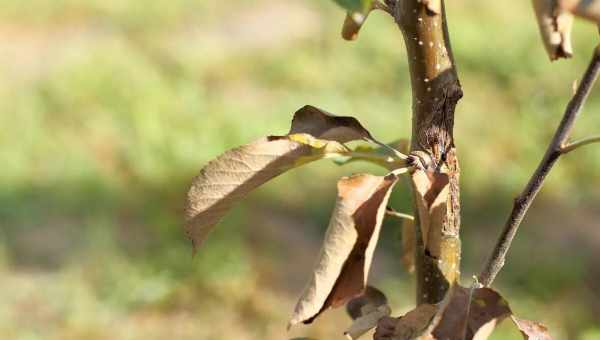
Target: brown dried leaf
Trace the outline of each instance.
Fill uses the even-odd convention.
[[[263,138],[249,144],[227,151],[206,165],[194,179],[187,198],[186,221],[185,231],[193,244],[194,252],[199,247],[213,228],[233,205],[254,189],[282,173],[295,167],[324,157],[331,153],[341,152],[346,149],[341,143],[359,139],[371,139],[369,132],[353,117],[337,117],[312,106],[305,106],[295,113],[289,135],[283,136],[274,136]]]
[[[596,0],[559,0],[560,7],[563,9],[571,12],[575,15],[595,22],[600,24],[600,1]]]
[[[356,118],[348,116],[336,116],[326,111],[310,105],[306,105],[295,113],[292,120],[292,124],[289,135],[302,133],[311,135],[318,139],[331,140],[343,143],[355,140],[368,139],[372,139],[371,135],[361,124]]]
[[[397,177],[392,175],[384,177],[365,174],[360,174],[349,177],[344,177],[338,183],[338,196],[321,251],[311,279],[298,302],[288,326],[291,326],[300,322],[311,323],[321,312],[330,307],[339,307],[351,299],[363,293],[365,288],[374,250],[378,239],[381,225],[385,212],[385,208],[392,188],[397,181]]]
[[[387,317],[391,314],[391,308],[387,304],[378,307],[363,315],[356,319],[348,329],[343,333],[346,337],[353,340],[357,339],[372,329],[376,327],[378,323],[382,318]]]
[[[430,251],[430,255],[436,258],[440,256],[439,252],[440,248],[438,246],[440,242],[441,233],[429,233],[432,226],[440,226],[444,224],[442,222],[446,215],[447,201],[449,190],[449,178],[447,174],[443,173],[435,173],[418,169],[413,172],[411,177],[413,186],[416,196],[416,202],[424,247]]]
[[[460,287],[456,287],[451,290],[452,294],[451,299],[447,305],[441,304],[436,306],[425,304],[419,306],[405,316],[397,319],[395,324],[389,320],[382,319],[375,334],[381,337],[374,339],[399,340],[417,339],[440,340],[484,340],[489,336],[497,324],[512,314],[507,302],[496,292],[488,288],[471,289]],[[441,318],[437,317],[438,312],[441,312]],[[406,319],[409,315],[412,318]]]
[[[352,319],[356,319],[373,311],[379,307],[387,304],[387,298],[383,292],[376,288],[372,286],[367,286],[365,290],[361,295],[354,298],[349,301],[346,306],[346,310],[349,315]]]
[[[453,295],[449,305],[444,313],[440,323],[434,330],[433,335],[435,339],[462,339],[462,334],[466,335],[465,339],[471,339],[482,340],[487,338],[491,333],[497,324],[512,314],[507,301],[497,292],[489,288],[483,288],[473,289],[470,305],[469,300],[471,288],[457,287],[453,291]],[[467,320],[466,329],[465,328],[465,320]]]
[[[423,304],[399,318],[382,318],[377,327],[374,337],[375,340],[400,340],[419,339],[427,329],[434,318],[438,310],[436,306],[429,304]]]
[[[571,33],[573,20],[573,15],[557,6],[557,0],[532,0],[539,28],[545,48],[551,61],[561,58],[570,58],[572,55]]]
[[[553,339],[550,335],[546,326],[538,322],[521,319],[514,316],[510,317],[514,323],[518,328],[522,334],[525,340],[551,340]]]

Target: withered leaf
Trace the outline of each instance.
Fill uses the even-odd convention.
[[[284,136],[270,136],[228,151],[208,163],[194,179],[187,197],[186,222],[185,232],[192,241],[195,252],[213,228],[233,205],[259,186],[288,170],[300,165],[325,157],[331,153],[335,154],[348,150],[341,143],[361,139],[371,139],[370,133],[354,118],[334,116],[313,106],[305,106],[295,113],[289,134]]]
[[[512,313],[506,300],[497,292],[489,288],[479,288],[475,289],[460,287],[455,287],[450,303],[443,314],[439,326],[438,324],[433,332],[434,339],[462,339],[462,334],[466,335],[465,339],[471,339],[482,340],[487,338],[498,324]]]
[[[600,1],[596,0],[559,0],[559,3],[562,8],[571,12],[577,16],[593,21],[600,24]]]
[[[320,139],[328,140],[332,140],[343,143],[355,140],[366,139],[372,139],[371,135],[361,124],[356,118],[348,116],[336,116],[326,111],[310,105],[307,105],[295,112],[292,122],[292,125],[289,134],[296,134],[301,133],[308,134]]]
[[[411,176],[413,188],[415,192],[417,209],[424,247],[429,251],[431,256],[438,258],[440,255],[438,246],[442,235],[441,232],[429,232],[433,226],[441,226],[446,215],[447,205],[447,200],[449,192],[449,178],[447,174],[416,169]]]
[[[343,334],[348,338],[353,340],[357,339],[372,329],[376,327],[378,323],[382,318],[387,317],[391,314],[391,308],[386,304],[378,307],[355,319],[351,326]]]
[[[388,303],[385,294],[378,289],[372,286],[367,286],[362,294],[350,300],[346,305],[346,310],[349,315],[352,319],[357,319],[362,316]]]
[[[561,9],[558,5],[556,0],[532,0],[539,28],[544,45],[548,55],[551,60],[555,60],[561,58],[569,58],[572,56],[571,29],[572,31],[573,18],[572,14],[565,10]]]
[[[514,323],[518,328],[522,334],[525,340],[551,340],[553,339],[550,335],[546,326],[538,322],[521,319],[514,316],[510,317]]]
[[[428,328],[430,324],[433,320],[438,310],[436,306],[429,304],[422,304],[400,318],[382,318],[377,327],[374,337],[375,340],[398,340],[419,339]]]
[[[376,327],[380,319],[384,317],[388,317],[391,313],[391,309],[388,304],[387,298],[383,292],[372,286],[367,286],[364,292],[359,296],[354,298],[347,303],[346,308],[348,313],[354,321],[350,327],[345,332],[346,337],[350,339],[357,339],[372,329]]]
[[[393,320],[382,320],[378,326],[376,334],[381,337],[375,339],[403,340],[416,339],[439,340],[484,340],[490,335],[496,325],[512,313],[506,301],[494,290],[487,288],[470,289],[457,286],[452,289],[450,299],[447,304],[442,303],[435,305],[423,304],[399,319]]]
[[[288,326],[302,322],[310,324],[321,312],[330,307],[339,307],[351,299],[361,294],[365,289],[373,254],[379,235],[380,228],[384,217],[386,205],[392,188],[397,181],[397,177],[391,174],[385,177],[364,174],[360,174],[349,177],[344,177],[338,183],[338,195],[336,203],[316,266],[310,280],[296,306]]]

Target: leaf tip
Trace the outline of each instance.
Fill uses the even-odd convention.
[[[348,12],[345,18],[342,29],[342,39],[349,41],[353,41],[357,39],[360,30],[367,16],[358,12]]]

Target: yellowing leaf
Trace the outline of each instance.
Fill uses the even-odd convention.
[[[386,146],[379,146],[375,147],[368,145],[361,145],[352,150],[343,157],[339,157],[334,161],[341,166],[355,161],[365,161],[379,165],[389,170],[394,170],[402,167],[406,167],[407,163],[405,159],[399,158],[398,154],[403,156],[408,153],[408,141],[404,139],[402,140],[397,140]]]
[[[532,0],[539,28],[545,48],[551,60],[555,60],[559,58],[570,58],[572,55],[571,33],[573,20],[573,15],[557,6],[557,0]]]
[[[317,149],[312,152],[318,155],[319,154],[339,154],[346,153],[350,150],[339,142],[315,138],[311,135],[303,133],[298,133],[296,134],[291,134],[282,138],[284,139],[288,139],[295,142],[309,146],[315,149]]]
[[[330,307],[338,307],[344,304],[349,300],[363,293],[365,289],[373,254],[385,212],[385,208],[392,188],[397,181],[397,177],[391,174],[385,177],[361,174],[342,178],[338,183],[338,195],[336,203],[318,260],[312,276],[296,306],[288,326],[294,325],[300,322],[311,323],[321,312]]]
[[[251,191],[273,178],[294,167],[326,157],[330,153],[342,152],[346,149],[341,143],[361,139],[372,139],[371,135],[355,118],[334,116],[313,106],[305,106],[295,113],[289,135],[283,136],[270,136],[228,151],[208,163],[194,179],[187,198],[186,221],[185,231],[193,244],[194,252],[200,246],[212,229],[233,205],[244,197]]]

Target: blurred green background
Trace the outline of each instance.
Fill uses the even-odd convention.
[[[292,113],[305,104],[314,104],[334,113],[354,115],[384,142],[408,136],[410,129],[410,91],[402,37],[390,18],[378,12],[370,17],[357,43],[344,42],[339,35],[344,13],[331,2],[316,0],[159,1],[121,0],[1,0],[0,5],[0,279],[0,339],[254,339],[277,340],[303,335],[338,340],[349,321],[342,310],[329,311],[313,325],[285,332],[286,321],[308,277],[334,202],[336,178],[358,171],[382,172],[377,167],[356,163],[343,168],[324,161],[290,173],[259,189],[225,218],[195,258],[182,232],[183,207],[188,184],[203,164],[226,149],[268,134],[286,133]],[[457,108],[455,133],[462,162],[464,281],[479,270],[510,209],[511,202],[537,164],[571,94],[572,81],[581,74],[599,36],[594,25],[580,22],[575,27],[575,58],[550,64],[543,50],[529,2],[454,0],[447,4],[453,46],[465,95]],[[519,316],[545,322],[558,339],[600,339],[600,147],[591,146],[570,154],[559,162],[527,218],[497,284]],[[386,221],[370,279],[388,294],[398,315],[408,310],[413,302],[414,281],[399,265],[398,222]],[[600,89],[595,89],[575,129],[578,137],[600,132]],[[410,211],[409,190],[399,185],[391,202],[400,211]],[[505,324],[494,339],[519,339],[519,335]]]

